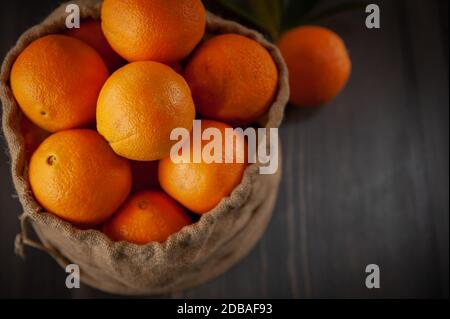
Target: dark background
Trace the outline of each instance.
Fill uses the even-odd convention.
[[[360,298],[395,297],[449,297],[449,96],[448,1],[399,0],[395,1],[372,1],[381,7],[381,30],[369,30],[364,27],[365,13],[361,10],[341,14],[319,21],[340,34],[347,44],[353,64],[352,76],[344,92],[334,101],[316,112],[289,108],[281,131],[283,151],[283,180],[273,218],[264,236],[250,255],[225,274],[204,285],[165,297],[210,298],[253,298],[356,297]],[[13,254],[14,237],[19,230],[17,216],[22,212],[11,181],[6,144],[2,136],[0,161],[0,297],[49,297],[66,298],[111,296],[85,286],[79,289],[69,290],[65,288],[65,273],[47,254],[28,248],[26,262]],[[0,57],[4,56],[24,30],[42,20],[60,1],[10,1],[0,3]],[[369,290],[365,286],[365,266],[372,263],[379,264],[381,271],[381,288]],[[322,7],[340,1],[323,1]]]

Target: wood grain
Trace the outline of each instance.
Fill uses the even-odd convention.
[[[280,132],[284,151],[282,185],[273,218],[263,238],[248,256],[228,272],[204,285],[165,297],[182,298],[331,298],[449,297],[449,241],[449,100],[448,1],[405,1],[377,1],[381,8],[381,30],[369,30],[364,27],[365,13],[357,11],[338,15],[319,22],[338,32],[346,41],[353,63],[352,76],[344,92],[334,101],[322,109],[310,111],[289,108]],[[14,237],[18,230],[17,216],[21,212],[10,177],[7,151],[0,153],[0,297],[117,298],[85,286],[75,290],[65,289],[65,274],[50,257],[28,248],[25,262],[13,254]],[[3,1],[0,13],[0,57],[4,55],[26,28],[41,21],[59,1]],[[364,286],[366,264],[377,263],[381,270],[381,289],[369,290]],[[323,7],[341,1],[325,1]],[[2,138],[2,149],[7,149]]]

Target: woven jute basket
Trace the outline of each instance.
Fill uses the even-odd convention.
[[[35,39],[51,33],[59,33],[65,31],[66,4],[62,4],[41,23],[31,28],[24,33],[6,56],[2,65],[0,77],[0,94],[3,110],[3,130],[9,149],[13,181],[19,199],[23,207],[23,213],[20,217],[22,230],[16,239],[16,253],[23,255],[24,245],[29,245],[47,252],[63,267],[69,264],[77,264],[81,271],[80,279],[83,283],[107,292],[126,295],[150,295],[176,292],[202,283],[224,272],[248,253],[262,235],[271,217],[279,186],[281,170],[272,175],[260,175],[258,164],[250,165],[245,172],[241,184],[237,186],[229,197],[225,198],[210,212],[201,216],[199,221],[182,229],[163,243],[150,243],[146,245],[137,245],[125,242],[112,242],[103,234],[96,230],[81,230],[53,215],[45,212],[33,197],[27,175],[28,170],[23,138],[20,128],[20,119],[22,114],[12,93],[9,82],[11,68],[15,60],[22,50]],[[234,22],[228,21],[207,13],[207,36],[228,33],[237,33],[256,40],[268,50],[276,63],[279,71],[278,91],[269,111],[261,120],[261,126],[268,128],[276,128],[280,125],[289,94],[287,69],[277,48],[258,33]],[[81,18],[99,19],[101,2],[93,1],[74,1],[79,5]],[[29,238],[27,229],[31,225],[41,242],[34,241]]]

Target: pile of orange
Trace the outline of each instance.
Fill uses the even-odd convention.
[[[22,125],[26,151],[29,156],[29,180],[33,194],[44,210],[80,227],[100,229],[113,240],[143,244],[154,241],[162,242],[191,222],[192,215],[208,213],[241,182],[246,164],[193,163],[174,164],[168,156],[175,141],[170,141],[170,133],[175,127],[191,130],[195,117],[203,118],[202,128],[215,127],[221,130],[233,126],[250,124],[266,113],[275,96],[278,80],[278,70],[268,51],[254,40],[237,34],[226,34],[205,38],[206,12],[200,0],[104,0],[101,11],[101,21],[87,20],[82,22],[80,29],[44,36],[30,43],[17,58],[11,70],[10,83],[15,98],[25,116]]]

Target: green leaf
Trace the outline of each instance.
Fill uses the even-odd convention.
[[[248,3],[246,2],[237,1],[231,0],[217,0],[218,3],[224,8],[238,15],[249,22],[260,28],[265,29],[265,25],[254,16],[250,11],[248,7]]]
[[[337,5],[324,10],[324,11],[318,13],[311,16],[306,17],[301,21],[303,24],[315,22],[324,18],[326,18],[337,14],[354,10],[364,9],[368,4],[368,2],[360,1],[351,1],[353,2],[349,2]]]
[[[265,25],[267,30],[273,39],[276,40],[279,35],[282,12],[281,2],[277,0],[249,0],[249,4],[251,9],[253,10],[253,14]]]

